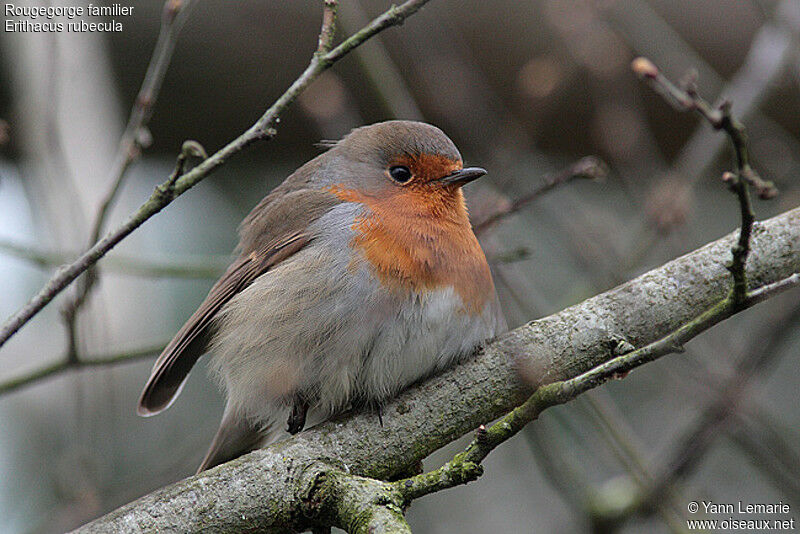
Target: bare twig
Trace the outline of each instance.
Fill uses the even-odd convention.
[[[322,27],[319,36],[317,54],[323,54],[329,51],[332,47],[335,35],[335,25],[338,7],[338,0],[323,0],[324,4]]]
[[[379,426],[373,413],[361,412],[346,414],[283,441],[143,497],[80,529],[81,533],[119,531],[127,525],[185,532],[226,532],[246,529],[271,532],[309,528],[302,512],[311,500],[332,498],[329,492],[308,493],[306,473],[324,457],[327,464],[353,475],[382,480],[394,479],[431,453],[469,431],[525,402],[531,391],[520,384],[514,363],[539,371],[540,378],[558,381],[539,390],[533,399],[558,400],[576,388],[562,389],[575,381],[586,382],[585,371],[613,357],[610,346],[622,336],[643,346],[664,337],[696,314],[696,310],[714,307],[730,285],[729,275],[720,265],[719,258],[727,253],[736,236],[730,236],[658,268],[622,286],[543,319],[528,323],[490,343],[485,349],[459,365],[404,392],[384,406],[384,427]],[[800,269],[798,242],[800,208],[762,223],[748,266],[750,277],[764,285],[785,279]],[[475,440],[479,447],[493,446],[500,433],[511,432],[524,414],[517,411],[503,419],[496,433],[492,428]],[[576,338],[573,328],[587,322],[603,326],[585,331],[586,337]],[[784,282],[765,291],[753,291],[754,298],[746,301],[747,305],[790,283]],[[385,486],[380,486],[368,496],[383,499]],[[459,474],[469,474],[471,468],[462,462]],[[410,493],[422,491],[411,481]],[[383,502],[396,503],[394,494]],[[254,489],[243,494],[241,487]]]
[[[627,342],[618,346],[620,355],[576,377],[540,386],[525,403],[513,410],[474,441],[465,451],[437,470],[401,481],[401,489],[408,500],[473,480],[483,474],[480,464],[494,448],[514,435],[547,408],[564,403],[615,378],[624,378],[631,370],[668,354],[683,351],[683,345],[689,340],[741,310],[789,288],[800,285],[800,274],[795,273],[786,278],[748,293],[745,270],[754,218],[747,188],[748,184],[760,190],[761,198],[771,198],[777,192],[771,184],[761,181],[749,165],[744,127],[730,116],[730,104],[723,104],[715,111],[698,96],[694,87],[683,92],[662,76],[650,61],[639,57],[632,65],[635,72],[650,82],[658,92],[681,108],[697,110],[718,129],[723,129],[730,137],[736,151],[738,175],[726,173],[724,179],[736,194],[739,201],[742,221],[738,241],[731,249],[733,260],[727,267],[733,276],[732,288],[726,298],[657,341],[634,351]],[[641,464],[634,468],[642,476],[649,477]]]
[[[113,162],[109,178],[110,188],[104,196],[95,217],[90,235],[89,245],[96,243],[99,239],[111,206],[123,184],[129,167],[141,154],[141,150],[150,142],[147,127],[165,75],[173,53],[179,32],[187,18],[194,0],[166,0],[164,4],[159,35],[143,81],[135,101]],[[77,359],[77,317],[80,310],[86,302],[97,281],[98,273],[93,266],[89,266],[72,295],[63,305],[61,310],[67,333],[67,360],[75,362]]]
[[[635,498],[629,513],[635,512],[659,500],[665,491],[677,481],[690,473],[715,439],[721,435],[726,423],[737,420],[735,414],[747,391],[747,387],[758,371],[766,367],[774,358],[779,345],[786,340],[785,334],[800,315],[800,307],[796,309],[768,327],[773,334],[766,333],[755,337],[756,341],[746,350],[729,378],[719,389],[719,395],[704,408],[689,427],[676,441],[676,446],[670,456],[656,472],[656,476],[644,494]]]
[[[765,440],[761,429],[746,424],[741,426],[737,425],[729,426],[726,433],[734,444],[741,448],[747,460],[759,468],[760,472],[770,479],[776,488],[784,494],[796,507],[800,502],[800,479],[797,475],[798,459],[797,455],[794,451],[774,448],[775,443]],[[789,459],[782,455],[788,452]],[[787,458],[792,463],[787,463]]]
[[[688,75],[680,87],[674,84],[647,58],[639,57],[634,60],[631,65],[632,70],[679,111],[695,111],[707,120],[715,129],[724,131],[729,137],[735,154],[736,164],[736,172],[724,172],[723,180],[737,196],[739,201],[742,223],[738,243],[732,250],[732,261],[728,267],[734,279],[732,298],[735,303],[743,300],[747,292],[747,282],[744,268],[749,250],[750,237],[754,220],[754,215],[747,186],[752,186],[763,200],[777,196],[777,189],[772,182],[762,180],[755,170],[751,167],[749,149],[744,125],[734,118],[731,112],[732,104],[728,101],[724,101],[714,108],[698,94],[695,75]]]
[[[650,61],[640,57],[632,63],[633,70],[644,79],[660,94],[680,110],[695,110],[710,122],[714,128],[724,130],[730,139],[736,156],[737,173],[727,172],[723,174],[723,180],[738,197],[741,216],[741,226],[737,243],[731,248],[732,260],[727,266],[733,277],[732,289],[724,302],[735,308],[747,298],[747,281],[745,270],[754,220],[754,216],[748,190],[748,184],[756,188],[762,198],[771,198],[778,192],[771,183],[762,181],[750,166],[747,142],[743,126],[731,116],[731,104],[725,101],[715,110],[698,95],[694,77],[687,78],[685,89],[679,88],[662,75]],[[743,387],[740,373],[736,373],[734,393],[727,391],[716,399],[679,444],[677,455],[668,464],[668,468],[661,470],[657,479],[644,486],[641,494],[633,497],[629,505],[621,507],[614,516],[607,518],[614,523],[623,520],[646,506],[653,507],[671,488],[678,477],[694,466],[707,450],[711,441],[734,404],[728,394],[740,393]],[[783,281],[788,284],[797,284],[796,274]],[[758,293],[754,292],[751,296],[758,298]]]
[[[165,183],[161,185],[157,191],[164,195],[171,194],[177,180],[185,174],[187,161],[191,158],[196,158],[202,161],[208,158],[206,151],[199,142],[192,140],[186,140],[182,145],[181,150],[176,160],[176,164],[174,170]]]
[[[102,257],[122,240],[179,196],[204,179],[228,159],[256,141],[270,139],[277,134],[274,126],[279,116],[316,77],[355,48],[385,29],[401,23],[430,0],[409,0],[400,5],[392,7],[359,31],[328,52],[321,54],[315,54],[307,68],[258,120],[242,134],[175,181],[169,193],[165,194],[158,189],[121,225],[91,247],[74,262],[59,269],[38,293],[21,309],[5,322],[0,331],[0,347],[67,286]]]
[[[529,193],[515,200],[511,204],[496,211],[483,220],[474,225],[475,234],[480,234],[502,219],[520,210],[544,194],[558,186],[577,178],[582,178],[594,180],[601,180],[607,175],[608,169],[604,162],[593,156],[586,156],[557,174],[549,178],[542,184]]]
[[[653,475],[647,466],[644,458],[635,442],[635,437],[624,424],[620,416],[614,409],[614,405],[603,396],[599,395],[604,390],[596,390],[582,397],[591,410],[590,414],[601,428],[601,434],[610,442],[612,451],[617,455],[619,460],[626,469],[631,479],[641,488],[648,488],[652,483]],[[685,527],[674,511],[679,509],[678,503],[683,501],[679,501],[675,492],[666,492],[662,501],[653,503],[653,508],[659,515],[671,531],[676,533],[685,531]],[[612,518],[616,516],[615,512],[618,507],[618,502],[609,503],[609,499],[602,499],[602,492],[591,508],[592,514],[592,521],[602,526],[605,530],[609,530],[608,511],[612,509]],[[619,501],[618,497],[610,501]]]
[[[723,130],[728,134],[735,152],[740,177],[755,189],[760,198],[765,199],[773,198],[778,192],[773,182],[762,180],[750,165],[750,160],[745,129],[743,125],[731,116],[731,103],[725,100],[715,108],[697,94],[696,83],[693,76],[686,79],[686,89],[679,87],[666,78],[654,64],[647,58],[639,57],[634,60],[631,65],[632,70],[645,81],[668,102],[679,111],[695,111],[706,119],[712,127],[718,130]]]
[[[121,274],[157,278],[215,279],[219,277],[230,263],[230,257],[226,255],[196,256],[168,260],[148,259],[116,254],[105,258],[102,270]],[[74,253],[55,252],[13,242],[0,240],[0,251],[47,269],[66,263],[75,257]]]
[[[611,18],[617,36],[629,43],[630,47],[659,62],[667,60],[695,66],[701,78],[711,91],[725,94],[736,103],[739,118],[750,117],[753,123],[772,123],[759,108],[761,103],[775,90],[776,82],[789,66],[797,48],[793,28],[786,22],[794,18],[790,15],[796,8],[796,0],[782,0],[771,5],[771,13],[753,36],[747,53],[734,76],[721,76],[676,30],[673,26],[669,25],[647,1],[639,0],[632,2],[609,4],[602,8]],[[726,140],[713,135],[701,128],[697,128],[678,153],[672,168],[686,183],[690,184],[703,177]],[[783,142],[790,142],[795,133],[787,131],[776,125],[776,136]]]
[[[618,37],[628,42],[632,48],[657,59],[680,58],[683,63],[695,66],[706,86],[712,91],[727,95],[736,105],[738,118],[751,117],[751,122],[770,129],[778,140],[796,149],[798,145],[791,134],[766,117],[759,109],[759,105],[774,89],[776,80],[791,62],[796,48],[791,25],[786,23],[797,4],[794,0],[783,0],[776,4],[770,16],[753,37],[749,50],[735,75],[725,80],[699,55],[683,39],[646,1],[637,1],[604,8]],[[690,195],[692,184],[703,177],[714,159],[727,140],[699,126],[683,146],[671,165],[670,174],[674,176],[677,188]],[[640,240],[635,240],[633,254],[642,258],[666,231],[672,231],[672,225],[660,225],[659,220],[664,213],[668,223],[674,223],[673,214],[666,213],[676,203],[667,203],[656,207],[651,214],[651,224],[643,224],[637,234],[641,235]],[[625,262],[629,269],[637,264],[637,258]]]
[[[141,155],[141,151],[148,142],[149,135],[145,133],[163,81],[173,54],[178,35],[188,17],[194,0],[166,0],[163,8],[160,32],[143,81],[133,106],[110,173],[110,188],[103,198],[92,228],[91,244],[95,243],[100,237],[109,209],[122,185],[128,168]]]
[[[151,357],[159,353],[166,344],[163,343],[155,346],[103,356],[97,356],[89,358],[71,359],[66,358],[58,362],[43,367],[5,382],[0,383],[0,396],[34,384],[46,378],[71,370],[102,367],[134,362]]]
[[[188,17],[194,0],[166,0],[163,8],[160,32],[143,81],[136,98],[118,148],[109,176],[110,188],[104,196],[92,226],[90,245],[96,243],[99,239],[110,208],[124,181],[128,168],[141,155],[141,151],[149,142],[149,136],[146,131],[176,44],[178,35]],[[94,283],[94,276],[88,276],[76,299],[84,299]]]
[[[437,470],[397,482],[399,491],[409,500],[477,479],[482,473],[481,463],[492,450],[515,435],[528,423],[536,419],[547,408],[566,403],[580,395],[613,379],[624,378],[631,370],[669,354],[682,351],[682,346],[689,340],[741,310],[752,306],[784,290],[800,285],[800,276],[796,273],[787,278],[748,294],[740,305],[736,305],[730,296],[693,320],[664,337],[642,348],[617,357],[574,378],[554,382],[540,387],[520,406],[510,412],[487,430],[484,439],[473,441],[466,450]]]
[[[67,361],[77,365],[79,359],[77,333],[77,315],[86,301],[98,275],[95,265],[86,271],[84,284],[79,284],[74,297],[65,303],[61,310],[67,332]],[[190,157],[198,158],[202,160],[207,158],[205,150],[199,143],[193,140],[188,140],[183,143],[181,151],[177,158],[175,168],[167,181],[156,188],[156,193],[162,195],[170,195],[178,178],[184,174],[187,162]]]

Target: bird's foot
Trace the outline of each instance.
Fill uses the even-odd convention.
[[[308,402],[298,396],[294,399],[291,410],[287,420],[287,432],[293,435],[298,433],[303,430],[306,421],[306,417],[309,406]]]

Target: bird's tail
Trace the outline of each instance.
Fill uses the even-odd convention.
[[[198,468],[197,473],[201,472],[238,457],[259,447],[269,438],[271,426],[255,425],[227,406],[219,428],[204,459]]]

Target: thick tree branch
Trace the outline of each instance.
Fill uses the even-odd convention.
[[[684,432],[675,441],[675,449],[671,450],[667,459],[655,470],[656,476],[638,492],[632,495],[629,502],[618,507],[613,516],[605,519],[615,521],[622,521],[655,505],[674,484],[684,478],[696,468],[700,460],[709,449],[715,439],[724,434],[725,426],[734,421],[741,422],[741,417],[737,417],[738,408],[745,400],[749,384],[757,374],[771,363],[779,353],[779,345],[786,341],[787,334],[800,317],[800,306],[767,327],[768,332],[758,332],[727,380],[718,387],[719,391],[718,396],[708,403]]]
[[[74,262],[59,269],[38,293],[21,309],[4,323],[0,331],[0,347],[24,325],[82,273],[91,267],[110,250],[150,218],[159,212],[176,198],[204,179],[228,159],[256,141],[270,139],[276,135],[275,125],[279,117],[306,87],[324,71],[351,51],[384,29],[400,24],[430,0],[409,0],[398,6],[393,6],[362,29],[331,50],[324,53],[316,52],[306,69],[260,118],[245,132],[173,182],[169,180],[157,187],[151,197],[143,204],[121,225],[92,246]],[[325,14],[333,9],[326,3]],[[320,40],[331,44],[327,37]]]
[[[713,309],[730,294],[730,274],[725,266],[738,231],[616,288],[556,314],[524,325],[491,343],[474,358],[407,391],[385,407],[382,427],[372,413],[346,414],[289,439],[143,497],[82,528],[78,532],[134,532],[157,528],[164,530],[218,532],[236,530],[273,532],[307,528],[315,524],[301,501],[315,486],[306,478],[307,470],[323,462],[331,473],[339,472],[385,480],[407,473],[433,451],[524,403],[532,391],[518,380],[516,370],[520,364],[528,378],[542,385],[564,380],[573,385],[587,377],[571,380],[618,356],[621,347],[646,347],[624,355],[623,362],[645,356],[653,350],[648,345],[693,322],[699,310]],[[753,227],[750,255],[746,267],[751,299],[763,298],[800,272],[800,207]]]
[[[463,453],[458,454],[454,459],[432,473],[421,474],[404,481],[409,500],[437,491],[475,480],[482,472],[479,465],[495,448],[515,435],[548,408],[567,403],[578,396],[615,378],[624,378],[631,370],[669,354],[683,351],[684,344],[701,333],[743,309],[750,307],[776,294],[800,285],[800,274],[795,273],[782,280],[765,286],[749,294],[739,297],[734,292],[718,304],[674,331],[640,349],[632,350],[623,339],[614,352],[620,352],[620,346],[626,352],[573,378],[553,382],[539,387],[532,396],[488,429],[481,426],[476,433],[476,438]]]
[[[304,485],[308,490],[302,497],[302,513],[309,520],[327,526],[336,526],[351,534],[412,534],[404,516],[405,502],[403,497],[393,484],[371,478],[355,476],[334,468],[322,461],[308,469],[307,481]]]

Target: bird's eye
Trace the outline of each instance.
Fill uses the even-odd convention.
[[[390,175],[393,180],[399,183],[405,183],[412,179],[412,174],[408,167],[404,166],[392,166],[389,170]]]

